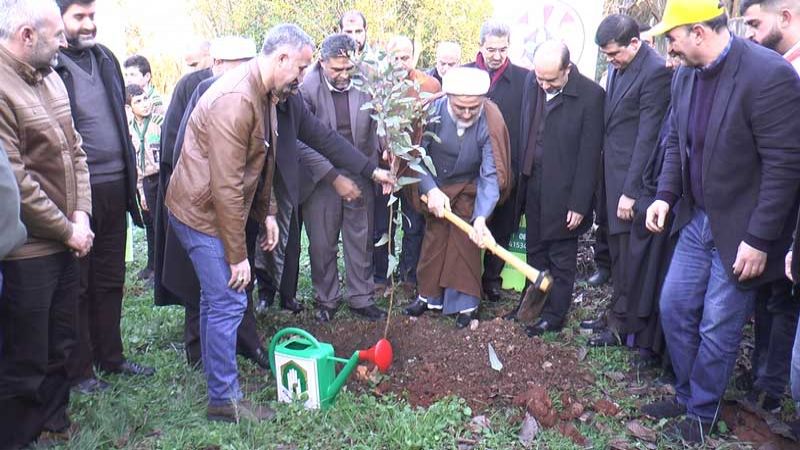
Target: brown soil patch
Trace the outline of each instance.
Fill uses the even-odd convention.
[[[388,337],[394,349],[393,365],[377,387],[377,393],[391,392],[406,396],[412,405],[427,406],[446,396],[455,395],[465,398],[473,409],[483,410],[490,406],[510,405],[513,399],[535,385],[543,387],[546,391],[576,393],[587,387],[593,378],[579,363],[575,349],[559,344],[547,344],[539,338],[528,338],[518,324],[500,319],[481,321],[476,329],[456,329],[453,322],[428,313],[417,319],[399,316],[393,318]],[[338,356],[349,356],[356,350],[369,347],[382,337],[383,323],[376,324],[348,320],[322,326],[311,326],[310,330],[319,340],[333,344]],[[488,349],[490,343],[504,367],[499,372],[492,369],[489,362]]]

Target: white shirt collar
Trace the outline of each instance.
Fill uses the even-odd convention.
[[[794,46],[789,49],[783,56],[784,58],[788,59],[789,56],[796,51],[800,49],[800,41],[798,41],[798,42],[794,44]]]

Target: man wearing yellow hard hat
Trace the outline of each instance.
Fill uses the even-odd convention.
[[[661,22],[652,28],[652,33],[667,35],[669,54],[682,60],[672,86],[673,113],[670,117],[670,131],[655,202],[647,210],[647,228],[654,233],[664,232],[667,214],[676,215],[672,231],[680,236],[662,291],[660,308],[662,323],[676,377],[676,396],[643,407],[643,413],[658,418],[676,418],[669,434],[686,442],[702,443],[719,418],[721,401],[736,359],[744,325],[753,310],[757,287],[782,277],[783,254],[790,244],[800,184],[800,78],[781,56],[754,43],[733,36],[728,29],[726,9],[720,0],[668,0]]]

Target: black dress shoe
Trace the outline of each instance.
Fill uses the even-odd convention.
[[[476,318],[475,311],[467,313],[459,313],[456,318],[455,324],[458,329],[462,329],[468,327],[472,320]]]
[[[540,336],[546,332],[551,332],[560,331],[561,327],[556,326],[544,319],[540,318],[532,325],[526,327],[525,329],[526,333],[529,337]]]
[[[81,394],[90,395],[110,388],[110,384],[102,380],[93,377],[84,380],[78,383],[71,388],[73,391]]]
[[[373,304],[362,308],[350,308],[351,312],[352,312],[361,318],[365,319],[369,321],[376,321],[387,318],[387,312]]]
[[[321,323],[326,323],[330,322],[333,318],[337,310],[323,307],[319,307],[315,314],[316,320]]]
[[[591,286],[598,287],[608,282],[610,278],[610,271],[603,269],[598,269],[593,275],[588,278],[587,283]]]
[[[270,293],[264,292],[263,294],[259,291],[259,299],[258,303],[255,308],[255,312],[258,314],[265,314],[274,303],[275,293]]]
[[[618,346],[622,345],[621,338],[619,334],[609,329],[605,329],[594,335],[587,340],[587,345],[591,347],[597,347]]]
[[[270,370],[270,362],[268,352],[265,348],[257,348],[256,353],[252,359],[259,367],[265,370]]]
[[[674,396],[669,398],[646,404],[641,407],[640,410],[643,414],[656,419],[666,419],[680,416],[686,413],[686,407],[678,402]]]
[[[281,298],[281,307],[286,310],[290,311],[295,314],[296,314],[304,310],[303,304],[299,303],[296,298],[286,299]]]
[[[686,417],[674,423],[672,428],[666,430],[665,435],[669,439],[687,444],[699,444],[704,443],[706,439],[713,429],[714,425],[712,422],[705,422],[695,418]]]
[[[428,310],[428,304],[418,298],[417,298],[408,306],[403,310],[405,314],[413,317],[417,317],[421,315]]]
[[[151,376],[155,374],[155,369],[151,367],[141,365],[137,363],[129,361],[124,361],[121,365],[111,372],[116,374],[136,376]]]
[[[502,291],[498,288],[488,288],[490,289],[485,289],[484,293],[487,300],[491,302],[497,302],[501,300],[502,298]]]
[[[142,280],[147,280],[153,278],[154,274],[154,270],[151,268],[143,268],[143,269],[139,271],[137,275],[137,279]]]
[[[604,316],[593,319],[585,320],[580,322],[579,327],[584,330],[599,331],[603,331],[606,327],[606,320]]]

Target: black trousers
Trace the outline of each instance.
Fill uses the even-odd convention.
[[[280,280],[276,280],[277,277],[266,271],[259,269],[256,272],[259,289],[259,299],[264,300],[270,298],[274,298],[277,293],[283,300],[291,300],[296,298],[299,279],[299,273],[303,219],[301,212],[302,207],[295,208],[289,223],[288,235],[286,245],[284,252],[283,270],[281,274]]]
[[[600,178],[598,184],[598,188],[595,194],[595,203],[596,207],[595,214],[595,222],[597,226],[595,231],[594,258],[595,266],[596,270],[603,270],[609,272],[612,270],[612,258],[609,246],[608,225],[608,217],[606,206],[604,171],[600,169]]]
[[[145,199],[148,209],[142,211],[142,215],[146,233],[147,247],[147,258],[146,269],[153,270],[154,266],[154,214],[152,209],[156,205],[159,177],[157,174],[143,178],[143,188]]]
[[[94,376],[93,364],[104,371],[115,372],[124,361],[120,324],[125,276],[125,256],[127,232],[127,188],[125,180],[92,185],[92,210],[91,227],[95,234],[93,248],[87,256],[80,259],[80,291],[78,315],[78,344],[69,364],[69,371],[74,384]]]
[[[609,326],[620,332],[624,327],[622,322],[623,318],[618,317],[613,314],[614,305],[618,304],[623,305],[628,305],[628,295],[629,277],[628,273],[629,255],[629,249],[630,233],[620,233],[608,237],[608,242],[611,254],[612,267],[611,271],[613,284],[613,291],[611,304],[607,317]]]
[[[70,385],[65,363],[72,355],[76,340],[77,312],[79,289],[79,271],[77,259],[69,251],[42,257],[2,262],[3,286],[0,302],[0,332],[3,344],[0,350],[0,449],[21,448],[35,439],[42,430],[57,431],[69,426],[67,411]]]
[[[242,320],[237,330],[237,353],[247,358],[254,359],[257,351],[261,345],[261,340],[258,334],[253,305],[253,293],[254,283],[252,279],[247,289],[248,303]],[[185,299],[184,341],[187,361],[192,366],[198,364],[202,359],[200,337],[200,297],[192,299]],[[251,267],[251,274],[254,273],[252,269],[255,265],[254,259],[256,243],[260,225],[253,220],[248,220],[246,227],[246,242],[248,253],[248,259]]]
[[[537,182],[533,181],[541,177],[535,176],[527,183],[526,192],[525,212],[527,221],[526,234],[526,258],[528,264],[541,270],[547,270],[553,278],[553,283],[546,303],[540,317],[557,327],[563,326],[565,320],[572,302],[572,296],[577,269],[578,237],[556,240],[541,240],[540,207],[540,190]]]
[[[516,208],[517,206],[515,201],[516,197],[517,187],[514,186],[507,200],[502,204],[496,207],[487,224],[497,244],[504,248],[508,248],[511,237],[519,228],[519,222],[515,222],[513,219],[518,216]],[[500,289],[502,285],[501,273],[504,267],[505,263],[502,259],[487,251],[484,255],[483,265],[482,284],[484,292],[488,290],[496,289]]]
[[[797,328],[798,316],[800,312],[800,303],[791,296],[791,282],[784,278],[764,286],[759,290],[755,306],[755,339],[752,360],[754,387],[765,392],[772,397],[781,398],[784,394],[788,384],[794,339]]]
[[[425,228],[425,219],[423,214],[415,210],[411,202],[405,198],[401,198],[401,205],[403,217],[402,222],[403,233],[400,258],[398,266],[398,278],[402,281],[416,284],[417,280],[417,267],[420,257]]]
[[[397,207],[401,208],[403,216],[402,226],[403,232],[401,243],[401,251],[397,268],[397,274],[399,280],[415,284],[417,279],[416,273],[421,251],[425,227],[425,219],[422,213],[416,211],[409,200],[402,196],[395,205],[395,212]],[[382,193],[381,187],[376,185],[374,195],[373,239],[375,243],[379,242],[383,235],[389,232],[389,208],[388,203],[390,196]],[[396,255],[396,244],[392,235],[389,243],[373,249],[374,279],[375,283],[388,284],[388,267],[389,253]],[[396,231],[394,224],[391,230]]]

